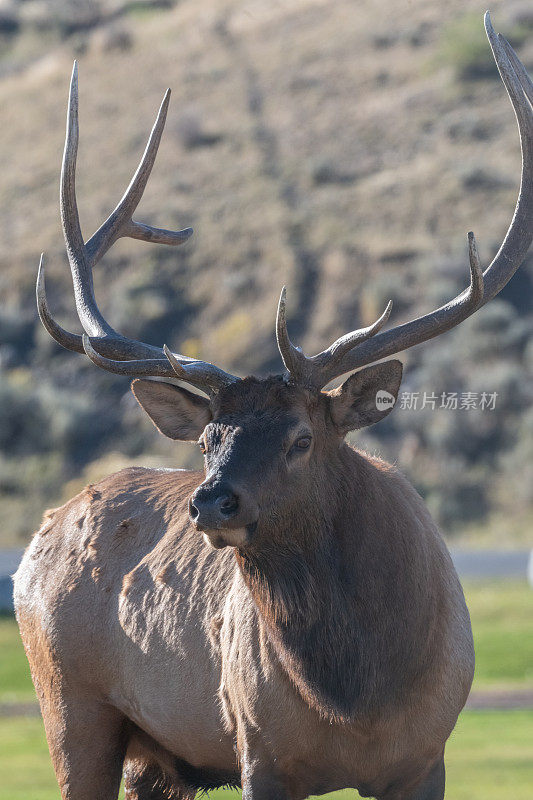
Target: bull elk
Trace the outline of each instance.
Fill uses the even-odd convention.
[[[499,293],[522,262],[533,237],[533,85],[509,43],[494,32],[487,14],[485,26],[492,50],[517,118],[522,148],[522,182],[514,216],[499,252],[483,274],[473,235],[469,234],[470,286],[455,299],[426,315],[383,333],[391,305],[374,324],[345,335],[311,358],[289,341],[282,290],[275,332],[286,372],[273,377],[240,379],[211,364],[119,335],[103,317],[95,300],[91,269],[120,236],[177,246],[192,232],[159,230],[131,219],[154,164],[169,101],[166,94],[137,172],[114,212],[85,244],[81,234],[75,194],[75,170],[78,141],[78,96],[76,66],[72,76],[61,181],[61,217],[83,336],[66,331],[54,321],[46,301],[42,258],[37,283],[38,309],[45,328],[64,347],[85,354],[102,369],[134,377],[133,394],[161,432],[172,439],[198,441],[205,458],[205,471],[129,468],[92,485],[62,507],[49,512],[27,550],[15,579],[16,613],[42,711],[50,751],[63,800],[111,800],[117,796],[123,773],[128,800],[192,799],[198,789],[242,785],[245,800],[296,800],[349,786],[380,800],[442,800],[445,785],[444,748],[472,685],[474,654],[468,610],[447,549],[420,497],[396,469],[347,445],[346,433],[377,422],[392,410],[375,404],[378,390],[397,397],[403,368],[399,360],[380,360],[452,329]],[[324,390],[334,377],[352,373],[338,389]]]

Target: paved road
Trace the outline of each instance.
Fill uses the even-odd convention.
[[[12,593],[12,581],[11,577],[17,569],[24,550],[4,550],[0,552],[0,611],[4,612],[13,610]]]
[[[451,553],[456,568],[461,578],[527,578],[530,564],[533,560],[533,550],[464,550],[452,549]]]

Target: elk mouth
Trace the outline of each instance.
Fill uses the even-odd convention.
[[[215,549],[221,549],[228,547],[247,548],[252,542],[257,528],[258,522],[257,520],[242,527],[236,528],[221,528],[213,530],[206,530],[202,531],[205,541]]]

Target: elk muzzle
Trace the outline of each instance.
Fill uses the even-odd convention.
[[[248,493],[241,488],[224,483],[207,481],[198,487],[189,500],[189,516],[196,530],[203,532],[211,545],[217,548],[227,546],[242,547],[249,543],[256,528],[259,513],[257,505]]]

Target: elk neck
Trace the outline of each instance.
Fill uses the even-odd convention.
[[[402,563],[402,520],[394,501],[395,490],[388,491],[388,476],[394,485],[397,476],[389,465],[375,464],[344,443],[338,451],[338,463],[332,464],[314,481],[304,502],[261,532],[260,544],[246,552],[236,550],[236,556],[244,581],[254,600],[263,626],[282,666],[305,700],[322,715],[337,722],[347,722],[397,701],[403,692],[398,680],[413,680],[416,672],[424,667],[424,653],[428,648],[430,622],[434,606],[428,581],[423,580],[414,588],[411,578],[418,565]],[[406,648],[417,655],[410,672],[405,656]],[[408,607],[411,618],[410,628],[405,621]]]

